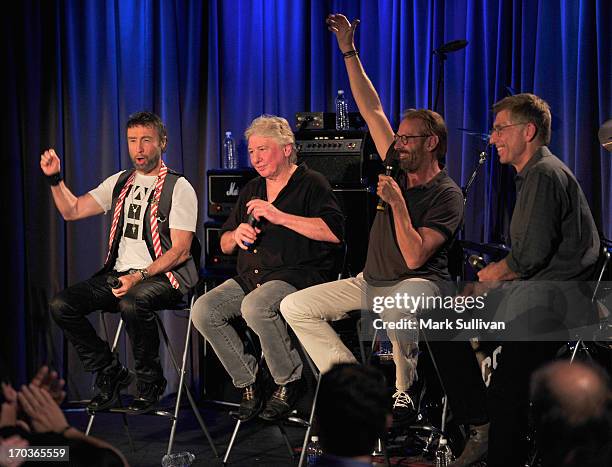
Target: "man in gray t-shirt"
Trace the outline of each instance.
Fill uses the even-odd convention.
[[[329,15],[327,23],[335,34],[344,57],[354,98],[367,124],[379,154],[387,165],[393,158],[399,161],[400,174],[396,179],[386,175],[379,175],[377,194],[386,205],[385,209],[378,212],[371,231],[366,264],[363,272],[356,277],[319,285],[291,294],[281,302],[281,312],[321,372],[327,372],[334,364],[355,362],[355,358],[341,341],[328,322],[345,318],[350,310],[371,309],[373,301],[403,295],[415,297],[436,297],[441,294],[440,281],[448,281],[447,250],[463,216],[463,194],[440,165],[440,159],[446,154],[447,134],[446,126],[440,114],[426,109],[410,109],[404,115],[396,135],[384,113],[377,93],[364,71],[354,46],[353,37],[358,20],[350,24],[344,15]],[[405,425],[414,418],[415,412],[410,390],[416,375],[418,328],[400,329],[392,325],[414,322],[419,309],[409,309],[391,306],[376,312],[377,322],[382,321],[392,344],[396,375],[393,409],[394,425]],[[448,397],[458,403],[453,408],[454,418],[461,419],[463,415],[474,415],[463,402],[465,397]],[[467,355],[465,370],[479,378],[480,374],[473,353]],[[485,414],[477,419],[462,418],[462,422],[470,424],[484,424],[487,419]],[[468,344],[463,342],[466,351],[471,352]]]

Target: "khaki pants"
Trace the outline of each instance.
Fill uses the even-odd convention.
[[[341,341],[339,337],[328,322],[347,318],[350,311],[371,309],[372,296],[394,296],[398,293],[412,295],[436,296],[441,293],[436,283],[420,278],[410,278],[388,287],[375,287],[367,285],[362,273],[355,277],[318,285],[290,294],[282,300],[280,307],[281,313],[293,330],[321,373],[326,372],[337,363],[353,363],[357,360]],[[393,357],[396,367],[396,388],[403,391],[410,387],[416,376],[418,341],[418,332],[401,330],[395,331],[387,330],[387,334],[393,345]],[[416,313],[411,313],[403,309],[390,308],[383,311],[380,316],[384,322],[397,321],[404,319],[416,319]]]

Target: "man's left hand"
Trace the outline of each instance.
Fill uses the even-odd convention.
[[[399,202],[403,202],[403,198],[401,190],[398,184],[392,177],[384,175],[379,175],[379,180],[377,186],[377,196],[391,206],[395,203]]]
[[[253,214],[257,220],[264,218],[269,222],[273,224],[282,224],[285,213],[276,208],[273,204],[267,201],[260,199],[255,199],[248,201],[246,205],[248,214],[253,213]]]
[[[113,294],[117,297],[121,297],[125,295],[129,289],[142,280],[142,276],[138,273],[130,274],[122,276],[118,278],[121,283],[121,287],[115,289],[111,289]]]

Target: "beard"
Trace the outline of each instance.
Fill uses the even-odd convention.
[[[157,153],[149,158],[145,158],[144,163],[140,164],[136,162],[135,158],[132,159],[134,168],[146,174],[152,171],[158,164],[162,154]]]
[[[401,169],[409,173],[416,172],[421,165],[422,159],[416,151],[400,151],[399,154],[400,158],[399,160]]]

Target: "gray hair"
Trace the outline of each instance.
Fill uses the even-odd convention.
[[[246,130],[244,135],[247,140],[253,135],[267,137],[275,140],[279,145],[284,146],[290,144],[292,148],[291,154],[289,158],[290,163],[297,163],[297,152],[294,134],[287,120],[281,117],[265,114],[254,119]]]

